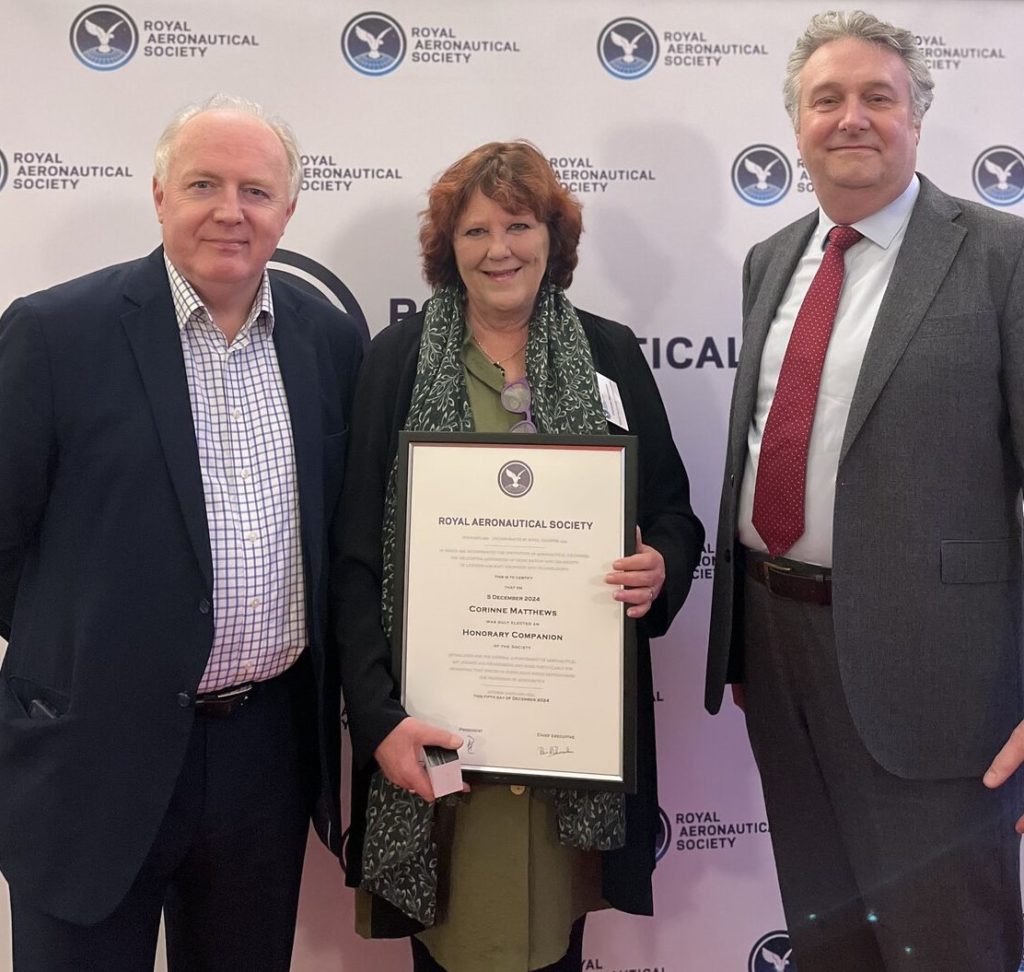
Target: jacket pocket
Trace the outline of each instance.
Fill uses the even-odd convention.
[[[1019,536],[989,540],[944,540],[940,542],[941,581],[949,584],[992,583],[1005,582],[1019,578],[1021,570],[1021,542]]]
[[[12,675],[3,679],[3,697],[0,701],[4,717],[12,718],[54,719],[66,715],[70,706],[69,697],[64,693],[41,684],[31,679],[20,676]]]

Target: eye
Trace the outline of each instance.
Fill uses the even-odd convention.
[[[189,186],[192,188],[202,190],[210,188],[212,184],[207,180],[196,180]]]
[[[479,238],[485,234],[485,230],[480,227],[471,227],[465,231],[464,235],[471,238]]]
[[[249,187],[244,190],[246,194],[259,198],[269,198],[268,194],[264,189],[257,187]]]
[[[509,225],[509,231],[514,232],[522,232],[531,228],[531,224],[524,222],[517,222]]]

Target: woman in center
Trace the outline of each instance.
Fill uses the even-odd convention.
[[[537,149],[523,141],[482,145],[452,165],[432,187],[420,232],[424,275],[435,292],[423,311],[386,329],[375,338],[363,366],[355,403],[334,587],[342,681],[353,748],[352,822],[347,849],[347,881],[358,888],[357,929],[371,938],[411,934],[416,972],[518,972],[581,969],[583,921],[589,911],[611,907],[635,914],[652,914],[651,882],[658,825],[652,679],[648,638],[664,634],[686,596],[703,544],[703,530],[690,507],[687,480],[654,379],[629,328],[574,308],[565,295],[577,263],[582,210]],[[459,746],[460,738],[407,715],[398,700],[391,669],[397,435],[400,430],[604,434],[627,431],[639,438],[637,552],[609,563],[608,591],[638,623],[637,748],[638,793],[630,795],[477,783],[469,792],[436,802],[421,762],[423,745]],[[621,428],[607,420],[601,397],[624,414]]]

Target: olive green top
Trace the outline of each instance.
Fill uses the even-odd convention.
[[[446,972],[525,972],[550,965],[565,955],[573,923],[583,914],[608,907],[601,897],[601,857],[597,851],[584,851],[559,844],[555,806],[526,787],[477,783],[458,799],[450,853],[450,887],[443,919],[417,936]],[[476,432],[506,432],[525,415],[505,411],[499,399],[505,381],[503,370],[489,361],[470,338],[468,328],[462,349],[468,396]],[[357,930],[366,929],[365,902],[357,910]]]
[[[468,326],[462,348],[467,394],[476,432],[507,432],[518,422],[525,418],[525,414],[509,412],[502,406],[500,398],[505,382],[504,369],[492,363],[472,340]]]

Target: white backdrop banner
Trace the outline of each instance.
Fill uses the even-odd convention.
[[[376,333],[429,296],[419,274],[416,221],[430,183],[448,164],[481,142],[526,137],[538,145],[583,204],[585,232],[571,298],[578,305],[633,327],[661,388],[691,480],[695,508],[714,538],[730,389],[739,350],[740,266],[749,247],[815,206],[814,191],[798,157],[780,91],[786,56],[811,15],[827,5],[802,1],[514,0],[495,5],[463,0],[388,0],[382,10],[326,0],[252,3],[245,0],[117,0],[117,5],[58,0],[3,0],[5,81],[0,116],[0,306],[25,293],[150,251],[160,240],[150,194],[153,143],[175,109],[219,90],[250,96],[291,121],[300,136],[305,174],[298,209],[272,265],[324,293]],[[715,549],[708,543],[689,600],[670,634],[654,645],[662,822],[654,920],[603,912],[588,922],[584,968],[609,972],[774,972],[764,950],[783,956],[788,948],[759,787],[741,719],[730,704],[713,720],[702,709],[704,651]],[[919,34],[936,80],[935,102],[923,125],[919,168],[948,192],[1024,214],[1024,4],[997,0],[864,1],[870,10]],[[352,897],[334,860],[316,844],[310,844],[293,968],[298,972],[408,969],[406,943],[361,942],[352,931]],[[0,969],[10,969],[9,928],[0,914]]]

